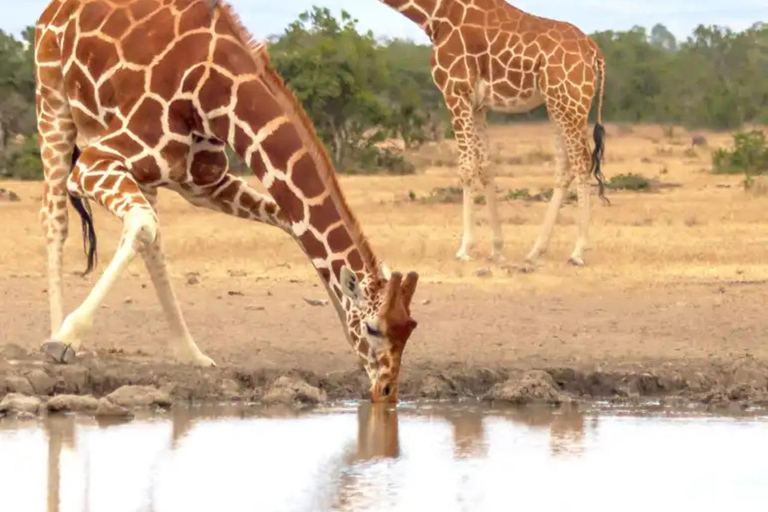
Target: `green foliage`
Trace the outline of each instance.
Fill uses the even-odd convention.
[[[379,145],[392,134],[399,135],[409,147],[425,139],[423,128],[427,125],[428,114],[421,107],[421,96],[425,91],[423,73],[428,67],[415,65],[409,54],[419,54],[419,48],[412,45],[406,51],[397,48],[395,43],[381,47],[370,33],[358,33],[355,20],[343,11],[340,20],[335,19],[328,9],[315,7],[289,26],[283,35],[273,41],[269,51],[274,65],[302,102],[338,169],[361,173],[383,170],[403,174],[413,171],[404,160],[391,151],[379,149]],[[398,70],[393,72],[393,62],[399,62]]]
[[[713,173],[718,174],[739,174],[744,173],[748,177],[768,172],[768,141],[763,131],[754,130],[749,132],[741,132],[734,135],[734,147],[730,149],[718,149],[713,154]]]
[[[606,185],[608,189],[619,190],[642,191],[649,191],[651,188],[651,181],[643,176],[638,174],[631,173],[627,174],[620,174],[612,177]]]
[[[39,142],[37,136],[31,136],[21,146],[11,145],[0,157],[0,177],[17,179],[22,180],[38,180],[43,178],[43,171],[40,152]]]

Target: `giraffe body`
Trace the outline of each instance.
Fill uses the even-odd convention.
[[[383,275],[382,267],[346,203],[329,160],[304,111],[270,65],[265,46],[254,43],[225,3],[208,0],[51,0],[36,26],[36,64],[38,125],[46,180],[41,219],[48,239],[52,351],[71,355],[88,335],[99,307],[128,264],[141,254],[171,328],[173,350],[180,361],[206,366],[214,363],[199,350],[186,325],[170,281],[160,243],[160,226],[155,206],[158,187],[174,189],[194,205],[278,227],[294,238],[306,253],[326,287],[344,325],[345,332],[371,378],[373,400],[396,400],[400,364],[405,344],[417,324],[410,316],[410,304],[419,276]],[[96,201],[123,221],[123,237],[114,257],[84,303],[64,320],[61,287],[61,249],[67,234],[67,194],[77,201]],[[242,156],[269,192],[269,196],[258,193],[243,180],[228,173],[227,144]]]
[[[464,237],[457,258],[468,260],[474,243],[473,188],[486,192],[494,236],[492,257],[502,259],[503,236],[499,218],[493,169],[490,162],[486,118],[488,110],[516,113],[527,112],[544,104],[556,128],[557,170],[554,193],[539,236],[527,259],[533,264],[546,250],[566,191],[575,178],[579,200],[579,236],[570,260],[573,264],[584,265],[583,253],[587,243],[590,209],[590,176],[593,172],[600,182],[601,198],[603,189],[601,166],[604,133],[599,113],[595,134],[596,149],[591,153],[587,132],[588,115],[598,88],[604,89],[604,58],[597,44],[573,25],[527,14],[502,0],[379,0],[394,8],[422,27],[433,42],[432,71],[434,81],[443,94],[451,114],[460,156],[460,175],[464,191]],[[598,112],[602,110],[602,94]]]

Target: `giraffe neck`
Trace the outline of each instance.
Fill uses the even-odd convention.
[[[417,24],[429,34],[431,33],[431,26],[434,18],[440,10],[455,0],[379,0],[383,3],[398,11],[409,19]]]
[[[221,118],[209,119],[210,130],[220,139],[229,142],[238,154],[243,157],[255,174],[264,185],[290,223],[292,234],[304,251],[321,277],[343,321],[349,308],[349,301],[344,299],[341,288],[341,270],[345,266],[357,274],[361,280],[376,274],[378,266],[377,260],[355,217],[346,203],[331,163],[307,116],[292,93],[286,88],[278,75],[269,65],[265,50],[262,50],[263,68],[256,78],[246,79],[235,87],[234,108],[227,113],[225,123]]]

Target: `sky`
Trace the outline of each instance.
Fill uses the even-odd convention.
[[[635,25],[651,27],[658,22],[664,23],[678,38],[686,38],[698,24],[715,24],[741,30],[759,21],[768,22],[768,2],[764,0],[516,0],[514,5],[533,14],[572,22],[587,33],[599,30],[626,30]],[[260,39],[280,32],[302,12],[316,5],[328,7],[337,15],[343,8],[357,18],[362,29],[371,30],[378,36],[409,38],[418,42],[428,42],[425,35],[410,21],[377,0],[229,0],[250,30]],[[25,26],[34,24],[49,0],[0,0],[0,29],[17,35]]]

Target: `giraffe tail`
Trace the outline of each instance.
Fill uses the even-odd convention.
[[[599,75],[599,92],[597,121],[593,133],[595,147],[592,156],[592,167],[591,171],[598,183],[599,189],[599,196],[604,204],[611,205],[610,200],[605,196],[606,182],[603,172],[603,166],[605,151],[605,144],[606,132],[602,122],[602,116],[605,88],[605,62],[603,56],[599,55],[596,61],[597,70]]]
[[[93,271],[96,265],[98,256],[97,249],[97,238],[94,225],[92,212],[88,200],[68,193],[70,202],[81,218],[83,237],[83,250],[87,257],[87,267],[83,275],[87,275]],[[79,149],[75,146],[72,159],[72,169],[75,166],[80,155]]]

